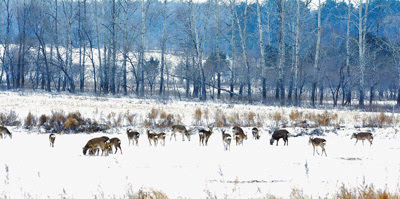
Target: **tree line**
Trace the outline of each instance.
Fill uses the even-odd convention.
[[[0,57],[1,65],[0,84],[3,89],[39,89],[47,91],[90,92],[101,94],[131,94],[140,97],[155,95],[163,97],[182,95],[187,98],[244,100],[250,102],[275,103],[298,106],[305,103],[314,106],[330,101],[334,106],[355,104],[363,106],[376,100],[396,100],[400,106],[400,2],[396,0],[316,0],[258,0],[254,2],[230,0],[184,1],[124,0],[0,0]]]

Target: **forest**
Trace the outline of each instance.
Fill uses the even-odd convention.
[[[1,90],[16,90],[27,89],[35,91],[82,93],[93,93],[97,95],[129,95],[137,97],[183,98],[191,100],[222,100],[252,103],[274,104],[284,106],[315,106],[325,104],[335,107],[355,105],[361,107],[383,100],[400,102],[400,1],[396,0],[265,0],[245,1],[227,0],[186,1],[124,0],[0,0],[0,60],[1,64],[0,85]]]

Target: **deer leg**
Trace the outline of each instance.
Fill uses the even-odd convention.
[[[363,145],[364,147],[364,140],[362,140]]]
[[[315,156],[315,146],[313,144],[313,156]]]
[[[372,144],[372,139],[370,139],[369,141],[370,143],[370,147]]]
[[[356,145],[358,141],[358,139],[356,139],[356,141],[354,145]]]
[[[324,152],[327,158],[327,154],[325,148],[323,146],[323,154]]]
[[[121,152],[122,155],[122,149],[120,145],[118,146]]]

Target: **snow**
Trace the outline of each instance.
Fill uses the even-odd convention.
[[[128,110],[140,114],[137,124],[142,124],[141,119],[154,107],[183,116],[184,124],[191,127],[194,111],[196,107],[208,108],[212,111],[219,109],[227,112],[250,111],[266,115],[265,123],[261,130],[261,140],[252,140],[251,127],[243,129],[249,135],[243,146],[236,146],[233,139],[230,151],[225,151],[222,143],[221,128],[215,128],[207,147],[199,146],[198,134],[192,135],[191,141],[182,141],[181,135],[177,135],[177,141],[171,140],[169,136],[171,129],[167,128],[166,146],[150,146],[143,126],[126,126],[101,133],[87,134],[57,134],[54,148],[50,147],[48,135],[35,130],[28,130],[21,127],[8,127],[13,134],[13,139],[0,139],[0,197],[17,198],[31,197],[36,198],[92,198],[96,196],[124,198],[129,190],[136,192],[140,189],[154,189],[163,191],[171,198],[204,198],[215,195],[219,198],[250,198],[266,196],[270,194],[288,199],[292,188],[303,190],[304,194],[314,198],[334,195],[342,184],[352,187],[357,187],[363,184],[373,184],[375,188],[397,191],[400,177],[400,159],[396,158],[400,150],[398,143],[399,138],[394,128],[373,129],[367,128],[361,130],[371,130],[374,136],[373,146],[369,146],[368,141],[354,145],[355,140],[350,139],[352,133],[360,131],[354,128],[356,121],[353,116],[367,113],[336,111],[346,124],[346,128],[326,133],[322,137],[327,140],[326,149],[328,156],[313,156],[312,145],[308,145],[308,136],[289,137],[289,146],[283,146],[283,141],[279,140],[279,146],[269,145],[271,122],[267,115],[277,111],[289,112],[291,108],[284,109],[253,105],[232,105],[216,103],[177,102],[163,104],[155,100],[67,95],[37,94],[20,94],[13,92],[0,92],[0,101],[3,107],[1,112],[16,111],[22,120],[30,110],[34,115],[50,114],[52,110],[62,110],[66,113],[78,110],[86,117],[101,117],[112,111],[119,113]],[[107,156],[84,156],[81,149],[89,139],[104,135],[121,139],[123,153],[111,154]],[[140,132],[139,146],[128,146],[128,139],[125,132],[128,127]],[[299,133],[301,129],[287,128],[292,135]],[[232,127],[226,127],[228,133],[232,133]],[[301,111],[313,111],[308,108]]]

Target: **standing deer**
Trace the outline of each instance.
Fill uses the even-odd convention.
[[[128,129],[126,133],[127,133],[128,138],[129,142],[129,146],[130,145],[132,140],[132,144],[133,146],[135,143],[134,144],[133,139],[136,143],[136,146],[138,146],[138,140],[140,136],[140,133],[136,131],[134,131],[130,129]]]
[[[258,128],[254,127],[252,130],[253,139],[258,140],[260,139],[260,136]]]
[[[0,138],[4,139],[3,138],[3,134],[4,134],[4,138],[8,137],[7,136],[7,134],[10,138],[11,140],[12,138],[12,134],[6,127],[2,126],[0,126]]]
[[[327,156],[325,149],[326,140],[322,138],[314,138],[310,137],[309,140],[309,144],[312,144],[313,146],[313,155],[315,155],[315,150],[319,156],[320,154],[316,150],[315,148],[319,146],[319,148],[320,146],[322,150],[321,157],[325,151],[325,155]]]
[[[284,145],[288,145],[288,138],[289,132],[287,130],[283,129],[284,130],[278,130],[274,132],[271,139],[270,140],[270,145],[274,145],[273,144],[276,139],[277,143],[276,145],[278,146],[279,139],[281,139],[281,137],[284,141]]]
[[[160,141],[162,146],[165,146],[165,143],[166,133],[160,132],[162,133],[157,134],[158,141],[159,139]]]
[[[115,150],[115,153],[113,154],[117,153],[118,149],[119,148],[121,152],[122,155],[121,140],[118,138],[111,138],[108,142],[107,140],[107,145],[108,151],[112,153],[113,151],[112,147],[114,146]]]
[[[247,140],[247,136],[244,132],[242,128],[237,126],[234,126],[233,129],[233,134],[235,138],[236,144],[237,145],[241,145],[239,144],[243,145],[243,140]]]
[[[105,141],[104,137],[99,137],[101,138],[94,138],[88,141],[86,145],[85,145],[83,149],[83,153],[85,156],[88,150],[90,155],[94,154],[97,151],[95,150],[100,148],[102,151],[102,155],[108,155],[107,143],[107,140]]]
[[[363,132],[359,133],[353,133],[351,139],[355,138],[356,140],[355,145],[357,144],[358,140],[362,140],[363,146],[364,144],[364,140],[366,140],[367,139],[370,143],[370,147],[372,144],[373,138],[372,133],[366,132]]]
[[[154,133],[150,133],[150,130],[147,130],[147,134],[150,146],[152,146],[151,141],[153,141],[155,146],[157,146],[158,140],[158,134]]]
[[[225,130],[222,130],[222,139],[224,146],[225,150],[228,150],[228,147],[230,151],[230,146],[232,138],[230,134],[226,133],[225,134]]]
[[[182,138],[184,142],[185,140],[185,135],[187,138],[189,142],[190,140],[190,133],[186,128],[185,126],[181,125],[173,125],[172,127],[172,131],[170,140],[171,140],[173,136],[174,137],[176,142],[176,133],[178,132],[182,134]]]
[[[200,146],[203,145],[207,146],[208,142],[209,139],[213,132],[213,127],[209,127],[209,130],[208,131],[204,129],[201,129],[199,132],[199,144]]]
[[[49,136],[50,146],[53,147],[54,147],[55,138],[56,138],[55,134],[53,133],[52,132]]]

